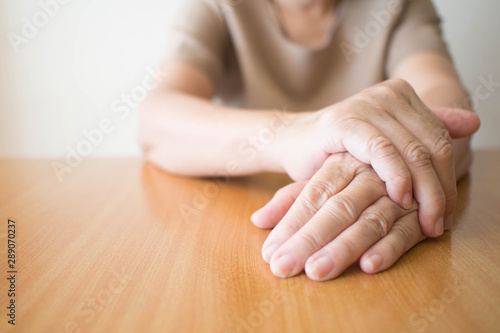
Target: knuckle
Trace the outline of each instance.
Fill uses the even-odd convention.
[[[398,89],[395,89],[393,85],[389,84],[382,84],[378,86],[377,86],[374,91],[377,95],[386,100],[393,100],[401,98],[401,96],[397,90]]]
[[[436,158],[441,161],[451,161],[453,158],[453,148],[451,136],[447,130],[443,128],[439,130],[439,132],[434,140],[433,144],[431,148],[432,155]]]
[[[353,100],[360,106],[364,108],[365,108],[369,107],[373,112],[373,109],[377,110],[381,103],[380,93],[378,93],[376,88],[372,88],[370,89],[362,92],[354,96],[353,95]]]
[[[395,257],[399,257],[412,243],[414,241],[414,237],[412,229],[404,223],[398,223],[393,226],[393,229],[397,236],[394,240],[391,240],[388,244],[392,253]],[[414,214],[416,213],[411,213]]]
[[[360,161],[349,154],[349,155],[345,160],[343,166],[344,168],[342,172],[344,178],[351,178],[363,173],[367,173],[368,174],[373,171],[373,170],[370,164],[367,164]]]
[[[447,202],[447,198],[444,193],[444,192],[441,191],[441,192],[433,194],[432,196],[433,198],[432,202],[434,202],[435,206],[438,207],[444,208],[445,207]]]
[[[419,142],[415,141],[411,141],[405,148],[404,154],[412,165],[416,167],[427,167],[431,165],[431,161],[430,154],[427,148]]]
[[[397,229],[400,236],[402,240],[401,244],[409,244],[412,242],[413,238],[413,233],[411,228],[405,224],[399,224],[398,228]]]
[[[354,173],[355,177],[362,177],[364,183],[367,183],[372,184],[375,186],[379,184],[383,184],[383,182],[370,164],[359,164],[355,165],[355,171]]]
[[[296,234],[301,227],[302,227],[302,223],[300,223],[295,217],[294,219],[290,220],[286,223],[282,223],[280,226],[282,229],[283,234],[292,235]]]
[[[350,198],[341,195],[337,195],[329,199],[326,207],[332,216],[336,217],[338,220],[349,224],[356,219],[359,214],[354,201]]]
[[[401,246],[398,242],[398,241],[392,239],[386,241],[386,246],[388,250],[390,259],[391,258],[397,258],[401,255],[402,251],[403,251]]]
[[[388,80],[388,84],[389,83],[399,88],[407,91],[410,90],[411,90],[412,92],[413,88],[406,80],[399,78],[395,78]]]
[[[365,214],[364,218],[366,228],[368,229],[370,233],[376,235],[377,238],[380,239],[387,235],[389,230],[389,223],[381,213],[372,212]]]
[[[373,157],[378,158],[392,158],[398,154],[394,147],[392,143],[389,139],[382,135],[377,135],[370,138],[368,142],[367,148],[371,153]]]
[[[300,248],[306,248],[312,250],[310,251],[315,251],[321,248],[325,245],[323,239],[321,235],[311,231],[310,231],[306,233],[297,233],[296,235],[298,239],[298,244],[300,244]]]
[[[342,129],[345,133],[354,133],[356,132],[356,128],[358,128],[362,122],[361,120],[357,118],[352,116],[347,116],[349,117],[343,117],[338,119],[334,128]]]
[[[308,185],[304,190],[301,195],[301,199],[305,207],[314,212],[318,211],[333,194],[330,186],[326,182],[319,180],[315,180],[311,179]]]
[[[400,185],[402,186],[407,184],[411,184],[412,180],[410,172],[407,170],[402,170],[395,174],[390,178],[390,181],[394,184],[399,186]]]
[[[458,199],[458,191],[456,186],[454,182],[454,186],[451,187],[445,194],[447,202],[453,204],[454,206]],[[450,207],[453,208],[455,207]]]
[[[377,174],[372,168],[368,171],[363,173],[356,176],[362,183],[365,189],[369,190],[372,194],[376,194],[379,198],[387,194],[386,189],[386,184]]]

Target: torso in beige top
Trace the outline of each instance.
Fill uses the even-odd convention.
[[[448,56],[446,45],[441,36],[440,21],[430,0],[340,0],[335,10],[334,23],[324,46],[314,49],[293,42],[284,32],[269,0],[185,0],[172,29],[172,35],[167,50],[167,60],[188,63],[203,71],[212,81],[216,89],[216,98],[221,103],[237,107],[288,110],[316,110],[335,103],[387,78],[392,69],[406,56],[421,51],[436,51]]]

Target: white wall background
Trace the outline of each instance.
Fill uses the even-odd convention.
[[[142,82],[156,66],[164,50],[166,31],[177,6],[182,0],[159,1],[155,0],[26,0],[20,1],[0,0],[0,156],[17,157],[64,157],[69,146],[75,148],[84,138],[83,131],[97,128],[102,119],[108,118],[113,126],[113,132],[104,135],[102,142],[92,147],[91,156],[138,155],[137,137],[138,107],[131,107],[129,115],[121,118],[113,111],[112,104],[123,106],[121,94],[139,93]],[[500,82],[500,19],[500,0],[434,0],[443,18],[445,34],[464,82],[473,95],[482,78],[491,76],[495,82]],[[496,89],[476,106],[482,120],[482,128],[473,141],[474,148],[500,148],[500,131],[496,129],[500,122],[500,87]],[[38,20],[39,28],[24,31],[24,36],[31,35],[19,44],[17,53],[10,40],[14,34],[22,36],[26,18],[30,21]],[[48,4],[54,15],[45,22],[40,13],[42,4]]]

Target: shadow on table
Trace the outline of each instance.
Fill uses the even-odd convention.
[[[260,247],[266,235],[252,226],[249,220],[250,214],[266,203],[278,189],[291,182],[287,176],[276,174],[265,174],[249,177],[231,178],[192,178],[182,177],[170,174],[149,163],[144,163],[142,171],[142,184],[148,207],[152,214],[164,224],[189,223],[207,228],[224,225],[229,228],[235,228],[244,235],[253,246]],[[426,265],[432,271],[432,256],[439,252],[441,266],[440,270],[444,273],[450,265],[451,249],[451,234],[447,231],[443,236],[437,239],[428,239],[417,245],[401,258],[390,270],[377,275],[384,275],[400,269],[410,262],[425,269]],[[464,212],[467,208],[469,200],[470,177],[466,176],[458,185],[459,194],[455,217],[454,229],[460,226]],[[356,262],[343,274],[336,280],[351,279],[360,279],[368,283],[370,275],[363,273]],[[242,226],[246,226],[244,231],[239,230]],[[433,278],[431,273],[428,278]],[[428,276],[424,273],[422,277]]]
[[[170,219],[174,216],[188,222],[209,222],[205,219],[223,219],[232,221],[244,219],[248,220],[251,213],[266,203],[278,189],[291,182],[287,176],[279,174],[264,174],[246,177],[230,178],[221,177],[191,178],[174,175],[164,171],[150,163],[144,163],[142,170],[142,187],[148,207],[155,217],[162,219],[168,216]]]
[[[465,212],[469,205],[470,199],[470,190],[472,181],[470,176],[466,175],[457,185],[458,193],[457,204],[454,215],[454,223],[453,228],[454,228],[460,225],[463,216]]]

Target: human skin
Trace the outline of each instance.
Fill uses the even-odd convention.
[[[386,183],[389,196],[402,207],[410,205],[414,195],[420,206],[419,215],[422,228],[425,234],[432,237],[439,236],[443,228],[443,216],[450,223],[456,199],[455,170],[457,177],[462,177],[471,161],[468,140],[456,141],[453,149],[449,133],[442,123],[449,127],[457,126],[453,114],[461,120],[458,126],[478,128],[479,119],[468,111],[442,110],[436,108],[457,104],[468,96],[453,76],[445,80],[439,77],[449,68],[453,69],[448,59],[438,54],[422,54],[407,61],[422,64],[408,71],[401,64],[397,69],[415,83],[412,88],[407,82],[399,79],[391,80],[370,88],[344,101],[317,111],[288,113],[289,124],[251,158],[241,153],[241,144],[264,128],[268,127],[279,112],[272,110],[259,110],[237,109],[217,105],[211,102],[212,88],[210,81],[197,69],[185,64],[172,64],[167,66],[168,76],[159,88],[149,95],[143,106],[141,140],[146,157],[168,171],[189,176],[205,176],[226,170],[226,163],[237,160],[239,167],[231,176],[238,176],[267,171],[286,172],[295,180],[309,179],[321,166],[329,154],[348,151],[361,161],[372,165],[377,173]],[[435,108],[437,113],[432,113],[422,101]],[[429,85],[419,78],[426,74]],[[429,71],[436,66],[436,72]],[[417,96],[419,89],[421,98]]]
[[[301,120],[311,116],[315,112],[289,113],[290,125],[275,135],[275,139],[261,150],[257,150],[254,158],[249,160],[238,152],[238,145],[268,126],[277,116],[277,112],[272,110],[252,110],[234,109],[216,105],[211,102],[212,87],[207,77],[196,69],[184,64],[170,64],[168,77],[159,88],[150,95],[144,105],[142,116],[141,140],[146,158],[168,171],[189,176],[224,175],[236,176],[267,171],[284,172],[286,160],[292,165],[304,160],[314,161],[309,157],[310,150],[306,144],[302,152],[300,146],[291,143],[309,142],[307,136],[316,131],[312,123],[305,123],[300,131]],[[397,67],[395,75],[405,76],[409,82],[415,82],[414,87],[430,105],[441,106],[457,105],[458,101],[463,101],[467,96],[453,72],[449,73],[453,68],[447,59],[438,54],[426,53],[413,56]],[[390,267],[408,248],[408,243],[412,246],[422,239],[422,232],[418,225],[417,212],[403,219],[404,223],[386,222],[390,225],[405,225],[394,230],[358,257],[353,252],[352,257],[343,259],[345,263],[362,258],[361,267],[367,272],[373,273]],[[465,175],[470,164],[469,135],[476,131],[479,125],[479,119],[472,112],[436,108],[439,116],[453,135],[466,138],[453,141],[454,166],[457,179]],[[365,261],[372,254],[380,254],[382,263],[378,267],[374,267],[373,262]],[[323,156],[306,173],[314,174],[323,164]],[[227,161],[237,161],[240,167],[236,170],[227,171]],[[396,248],[392,244],[399,244],[399,251],[393,252],[386,251],[388,247]],[[308,179],[303,175],[291,175],[298,181]],[[264,221],[254,221],[258,225],[271,224],[264,217]],[[371,230],[367,224],[359,224],[367,230]],[[426,164],[434,165],[431,157]],[[276,210],[284,205],[271,206]],[[451,226],[451,221],[447,220],[447,227]],[[336,273],[332,273],[328,278],[334,277]],[[273,272],[280,274],[276,267]],[[429,68],[430,73],[426,73],[425,68]],[[295,141],[290,141],[290,137],[295,137]],[[325,154],[324,160],[331,154]],[[320,280],[325,278],[311,277]],[[192,119],[198,120],[193,124]],[[410,242],[407,235],[411,235]],[[391,206],[391,210],[397,209]],[[336,267],[342,267],[339,263]]]
[[[385,182],[387,195],[402,208],[414,208],[413,197],[418,204],[418,219],[421,228],[411,229],[413,235],[439,236],[451,224],[456,198],[456,180],[466,173],[471,161],[468,137],[479,127],[479,119],[471,112],[445,108],[463,103],[467,96],[450,61],[439,53],[423,52],[404,58],[388,76],[393,79],[370,88],[346,100],[323,109],[286,114],[289,124],[276,134],[271,142],[258,149],[250,159],[239,150],[240,144],[268,126],[278,115],[278,111],[237,109],[216,105],[211,102],[214,90],[211,82],[201,71],[187,64],[169,63],[165,69],[169,75],[144,103],[141,118],[141,142],[146,158],[168,171],[189,176],[223,175],[238,176],[267,171],[286,172],[296,181],[308,180],[320,169],[331,155],[348,151],[361,163],[370,164],[381,181]],[[402,253],[391,254],[381,251],[383,264],[373,271],[389,267]],[[270,253],[266,259],[271,261],[271,269],[280,276],[292,276],[301,265],[288,275],[281,273],[272,258],[274,253]],[[413,225],[417,214],[412,212],[404,216],[404,221]],[[285,205],[276,200],[270,210],[282,211]],[[404,237],[389,231],[388,238],[404,241]],[[230,171],[227,166],[228,161],[236,161],[239,167]],[[253,221],[258,225],[270,225],[264,214],[263,221]],[[301,258],[307,254],[307,249],[303,246],[303,252],[292,254]],[[402,219],[395,213],[388,225]],[[356,201],[363,193],[359,191],[349,199]],[[355,254],[345,262],[360,259]],[[276,256],[281,258],[284,250],[280,248]],[[451,141],[450,135],[464,138]],[[299,222],[306,225],[310,220],[304,219]],[[320,233],[310,229],[311,236]],[[361,267],[373,267],[372,262]],[[379,243],[384,244],[385,236]]]
[[[309,181],[295,182],[279,190],[268,204],[252,215],[252,220],[259,228],[274,228],[263,245],[263,257],[271,266],[272,273],[280,277],[290,277],[298,274],[304,270],[311,279],[321,281],[335,278],[360,258],[360,266],[366,273],[376,273],[389,267],[408,250],[426,237],[420,230],[417,213],[418,205],[414,199],[411,209],[402,208],[387,197],[384,184],[370,166],[361,162],[348,153],[337,153],[329,156],[321,168]]]

